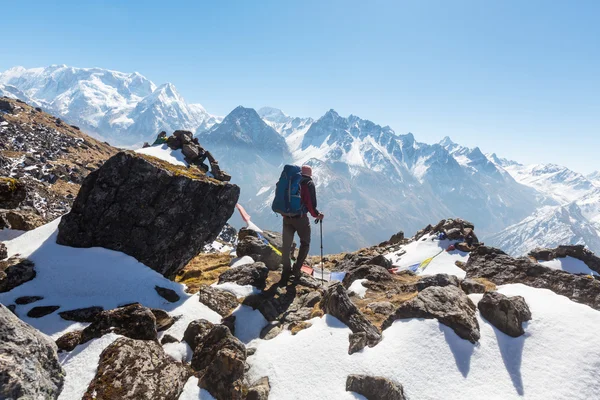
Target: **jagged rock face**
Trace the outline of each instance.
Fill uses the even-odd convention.
[[[176,362],[165,353],[161,345],[154,341],[136,340],[128,338],[119,338],[102,352],[97,372],[83,397],[84,400],[101,399],[120,399],[124,400],[153,399],[177,400],[182,392],[184,386],[191,374],[188,368]]]
[[[204,304],[217,313],[222,316],[228,316],[239,304],[235,295],[231,293],[211,286],[205,285],[199,290],[198,294],[200,302]]]
[[[0,303],[0,399],[57,399],[62,389],[65,374],[60,364],[56,353],[57,349],[55,344],[50,338],[19,319]]]
[[[478,307],[482,316],[498,329],[508,335],[514,337],[522,336],[525,332],[522,326],[523,322],[531,320],[532,316],[528,306],[523,297],[519,296],[508,297],[498,292],[487,292],[479,302]]]
[[[246,353],[245,345],[232,335],[227,327],[223,325],[215,325],[205,334],[195,336],[198,343],[196,344],[191,364],[192,368],[201,374],[199,385],[208,391],[218,400],[239,400],[243,398],[243,379],[245,371]]]
[[[402,385],[395,383],[388,379],[381,377],[374,377],[363,375],[349,375],[346,382],[346,391],[349,391],[357,393],[369,400],[406,400],[404,394]]]
[[[174,275],[202,250],[205,244],[214,240],[232,214],[239,195],[239,188],[234,185],[220,183],[185,168],[177,167],[153,158],[148,158],[129,152],[122,152],[110,158],[99,170],[93,172],[86,178],[74,203],[72,211],[61,220],[57,243],[77,247],[88,247],[99,246],[123,252],[134,257],[151,268],[166,276]]]
[[[152,310],[137,303],[112,310],[102,311],[96,318],[94,322],[82,331],[81,345],[82,344],[111,332],[134,339],[147,340],[156,340],[157,336],[156,318]]]
[[[261,238],[259,238],[259,234],[253,230],[242,228],[238,234],[238,243],[236,252],[239,257],[248,256],[252,257],[256,261],[263,262],[269,270],[275,270],[279,269],[282,263],[281,256],[277,254],[275,250],[268,244],[270,244],[281,252],[282,242],[281,234],[269,231],[264,231],[262,234],[268,243],[267,243]]]
[[[569,256],[581,260],[591,269],[596,272],[600,273],[600,257],[596,256],[594,253],[587,249],[582,245],[561,245],[554,249],[538,248],[530,252],[529,256],[536,258],[538,260],[542,260],[549,261],[556,258],[564,258]]]
[[[337,318],[351,329],[354,334],[362,333],[366,334],[366,339],[363,343],[367,344],[370,348],[381,342],[381,335],[379,331],[361,312],[351,301],[344,287],[341,283],[333,283],[327,290],[320,303],[320,307],[324,312]],[[352,343],[350,350],[354,352],[363,349],[356,346],[356,343]]]
[[[0,293],[7,292],[18,286],[35,278],[36,274],[34,263],[29,260],[14,257],[5,261],[0,261]]]
[[[416,285],[418,291],[421,291],[428,287],[434,286],[438,286],[442,287],[452,285],[458,287],[460,283],[459,279],[455,275],[441,274],[436,274],[438,275],[427,276],[420,280]]]
[[[414,298],[400,305],[396,312],[385,321],[382,328],[387,329],[396,319],[417,318],[436,319],[441,323],[448,326],[453,329],[458,336],[475,344],[480,338],[479,325],[476,316],[476,306],[466,294],[456,286],[450,285],[445,287],[435,286],[431,286],[423,290]]]
[[[262,290],[266,285],[266,281],[269,271],[263,262],[256,262],[251,264],[247,264],[229,269],[222,273],[219,277],[219,283],[230,282],[236,283],[240,285],[250,285]]]
[[[478,243],[478,239],[474,232],[474,226],[471,222],[458,218],[450,219],[441,220],[436,226],[429,225],[425,228],[417,232],[417,233],[413,239],[418,240],[426,234],[436,234],[443,233],[448,239],[453,240],[472,238],[472,243]]]
[[[572,274],[564,271],[548,268],[525,257],[521,258],[512,258],[499,249],[483,246],[472,252],[467,263],[465,264],[466,278],[474,278],[478,277],[485,278],[497,285],[513,283],[522,283],[532,287],[549,289],[574,301],[585,304],[600,311],[600,281],[587,276]]]

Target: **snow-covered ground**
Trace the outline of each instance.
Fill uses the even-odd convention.
[[[135,152],[155,157],[175,165],[188,166],[188,165],[185,161],[185,157],[180,149],[176,150],[171,149],[167,144],[163,144],[135,150]]]
[[[569,272],[575,274],[600,275],[595,271],[591,270],[584,262],[578,259],[571,257],[567,257],[563,258],[557,258],[553,260],[549,261],[541,261],[540,264],[550,268],[557,269]]]

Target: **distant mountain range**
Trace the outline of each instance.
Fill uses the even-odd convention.
[[[351,250],[386,239],[401,228],[409,235],[428,224],[447,217],[460,216],[475,223],[479,235],[489,244],[496,245],[513,254],[523,254],[535,247],[563,243],[586,243],[593,251],[600,252],[600,172],[586,176],[557,165],[524,165],[457,144],[447,137],[435,145],[418,142],[412,134],[398,135],[391,128],[351,115],[344,118],[332,109],[318,119],[290,117],[277,108],[267,107],[256,110],[239,106],[224,118],[211,115],[200,104],[187,104],[170,82],[159,87],[138,73],[128,74],[96,68],[71,68],[64,65],[30,69],[18,67],[0,73],[0,95],[17,98],[44,109],[115,145],[129,146],[152,140],[160,130],[186,129],[195,132],[203,145],[211,151],[242,189],[241,200],[258,224],[268,229],[278,229],[281,222],[270,209],[274,185],[285,163],[307,163],[313,166],[321,209],[326,213],[325,242],[329,252]]]

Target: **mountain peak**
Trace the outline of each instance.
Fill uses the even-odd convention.
[[[284,123],[289,117],[281,110],[277,108],[271,107],[265,106],[267,107],[261,107],[257,112],[260,117],[269,121],[277,123]]]
[[[445,136],[439,143],[442,147],[446,147],[456,145],[456,143],[452,141],[452,140],[449,136]]]

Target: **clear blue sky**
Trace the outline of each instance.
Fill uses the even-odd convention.
[[[127,72],[138,71],[156,83],[173,82],[188,102],[200,102],[213,114],[224,115],[239,104],[254,107],[269,105],[280,108],[290,115],[318,117],[332,107],[343,115],[354,114],[394,128],[398,133],[413,132],[418,140],[431,143],[447,135],[460,143],[524,162],[556,162],[586,173],[600,168],[600,1],[475,0],[455,1],[330,1],[324,0],[282,1],[75,1],[12,1],[1,4],[3,38],[0,53],[0,71],[16,65],[30,67],[63,64],[81,67],[101,67]]]

